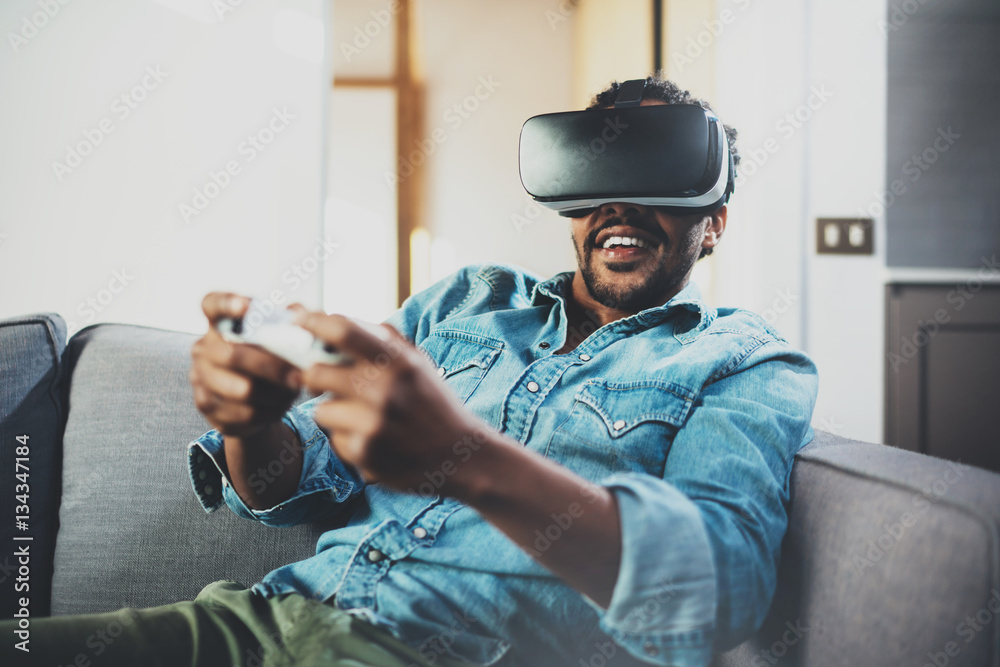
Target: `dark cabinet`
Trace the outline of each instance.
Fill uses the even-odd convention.
[[[1000,286],[985,284],[979,276],[1000,275],[997,268],[984,266],[977,276],[959,284],[940,285],[918,284],[887,284],[886,369],[886,443],[1000,472]]]

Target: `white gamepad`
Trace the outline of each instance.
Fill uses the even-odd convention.
[[[266,310],[255,300],[251,300],[250,306],[242,319],[224,318],[217,323],[216,327],[222,337],[230,342],[254,344],[263,348],[303,370],[315,363],[337,365],[350,363],[349,355],[330,350],[309,332],[293,323],[295,312],[280,308],[268,303]]]

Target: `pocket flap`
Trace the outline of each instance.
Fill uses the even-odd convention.
[[[503,343],[493,339],[464,332],[446,331],[442,332],[434,332],[420,345],[439,369],[439,373],[446,379],[465,370],[475,367],[485,372],[490,367],[502,350]]]
[[[586,384],[576,396],[577,400],[590,406],[603,420],[612,438],[620,437],[643,422],[658,421],[679,427],[684,423],[695,398],[695,392],[671,382],[641,381],[625,383],[614,383],[591,381]]]

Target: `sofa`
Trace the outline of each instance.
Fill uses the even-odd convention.
[[[328,527],[321,524],[277,529],[244,521],[225,510],[208,515],[197,504],[186,469],[185,445],[210,427],[195,409],[187,376],[193,335],[133,325],[99,324],[83,329],[67,342],[65,322],[56,314],[39,314],[0,320],[0,605],[5,618],[83,613],[156,605],[190,598],[211,581],[230,578],[250,585],[276,566],[312,555],[318,536]],[[838,666],[952,665],[1000,667],[1000,475],[905,450],[851,440],[818,430],[813,441],[797,454],[791,478],[790,524],[782,549],[778,588],[771,609],[756,636],[715,658],[716,667],[779,665]],[[983,434],[982,446],[996,446],[996,435]]]

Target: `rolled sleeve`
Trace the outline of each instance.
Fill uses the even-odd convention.
[[[249,508],[233,488],[220,463],[223,453],[223,436],[215,429],[189,444],[188,452],[189,475],[197,498],[206,512],[213,512],[225,503],[238,516],[272,526],[289,526],[326,517],[336,512],[344,502],[362,492],[365,484],[360,475],[337,458],[330,447],[329,439],[312,418],[313,407],[326,398],[322,395],[288,410],[282,421],[295,432],[303,449],[302,471],[297,489],[290,498],[271,508],[257,510]],[[251,485],[266,485],[284,464],[280,451],[271,465],[252,474],[248,480]]]
[[[805,355],[777,342],[762,345],[730,374],[706,386],[696,402],[690,420],[692,428],[683,430],[674,441],[667,462],[665,478],[695,503],[701,513],[711,545],[717,574],[718,598],[714,644],[717,651],[727,650],[748,638],[763,624],[776,588],[780,550],[788,522],[789,479],[796,452],[813,437],[809,425],[819,386],[815,366]]]
[[[622,553],[618,579],[607,611],[597,608],[602,629],[635,656],[655,665],[708,665],[713,653],[731,648],[752,635],[763,622],[774,594],[780,548],[787,526],[788,481],[795,453],[813,437],[810,421],[818,387],[815,365],[806,356],[778,343],[762,345],[730,373],[705,386],[670,446],[663,479],[631,473],[610,477],[601,483],[613,492],[618,503],[622,535]]]
[[[622,537],[621,565],[611,601],[606,611],[591,601],[600,616],[600,627],[630,653],[652,663],[683,667],[707,664],[711,656],[711,637],[715,621],[717,592],[716,576],[709,539],[698,508],[671,484],[652,477],[637,475],[615,475],[602,482],[614,495],[618,505]]]

